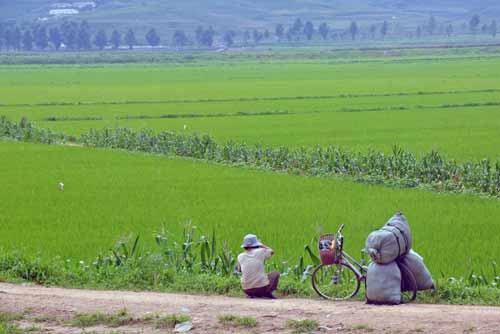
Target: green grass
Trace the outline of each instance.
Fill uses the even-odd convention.
[[[81,314],[77,314],[70,322],[71,325],[75,327],[82,327],[80,328],[93,327],[99,325],[105,325],[113,327],[119,327],[127,324],[135,320],[129,316],[126,309],[122,309],[112,314],[97,313]]]
[[[17,324],[13,323],[13,321],[15,321],[23,319],[23,315],[19,314],[6,313],[0,312],[0,334],[21,334],[25,332],[24,330],[20,328]]]
[[[319,323],[315,320],[311,320],[307,319],[305,320],[289,320],[286,325],[287,327],[288,328],[293,330],[293,333],[310,333],[315,331],[318,329]]]
[[[310,114],[208,118],[135,120],[35,122],[39,126],[65,132],[84,133],[90,128],[95,128],[120,126],[138,129],[151,128],[156,130],[169,129],[179,132],[193,132],[210,134],[220,140],[235,140],[252,144],[257,144],[294,146],[337,145],[353,150],[365,152],[370,148],[387,152],[396,144],[418,154],[435,150],[444,153],[447,157],[462,160],[474,160],[489,157],[495,159],[500,159],[500,138],[497,134],[500,126],[500,115],[497,111],[497,107],[477,107],[436,110],[432,109],[421,110],[350,113],[314,113]]]
[[[463,160],[500,157],[500,118],[497,105],[485,106],[489,102],[500,103],[500,60],[475,51],[465,56],[440,50],[435,57],[422,56],[384,57],[380,54],[360,59],[307,59],[307,54],[283,59],[276,58],[224,59],[183,64],[64,65],[42,66],[32,65],[0,66],[1,113],[14,120],[26,115],[39,126],[74,134],[105,126],[120,126],[207,133],[219,140],[234,140],[276,146],[338,145],[355,150],[390,150],[394,144],[419,154],[435,149],[452,158]],[[379,227],[399,208],[404,211],[412,226],[416,248],[435,276],[466,276],[473,270],[491,272],[491,263],[500,255],[500,225],[495,223],[500,213],[498,200],[465,195],[441,194],[413,189],[400,189],[355,183],[343,178],[304,177],[218,165],[194,160],[74,147],[47,146],[0,141],[0,213],[0,248],[37,255],[48,261],[56,256],[89,265],[98,253],[105,253],[123,236],[140,234],[142,251],[153,248],[153,237],[163,226],[176,235],[189,219],[205,234],[214,230],[236,251],[243,235],[254,231],[276,250],[276,261],[295,261],[303,252],[303,247],[322,231],[333,232],[342,223],[346,223],[346,250],[357,256],[369,232]],[[266,113],[286,110],[284,115],[234,116],[241,112]],[[165,114],[218,116],[214,117],[154,118]],[[127,116],[147,116],[151,119],[116,119]],[[58,182],[65,182],[65,192],[57,191]],[[69,120],[47,121],[50,116]],[[360,112],[342,112],[353,108]]]
[[[75,260],[91,261],[97,254],[111,248],[120,237],[138,233],[142,235],[142,247],[151,247],[153,234],[164,226],[174,234],[180,232],[185,222],[190,219],[203,233],[211,233],[213,227],[232,249],[238,249],[241,237],[250,232],[256,233],[277,252],[277,260],[294,260],[303,253],[302,246],[323,231],[333,232],[342,222],[346,224],[346,248],[356,256],[370,231],[380,227],[396,209],[403,209],[409,219],[413,232],[415,249],[424,256],[426,262],[434,274],[467,275],[471,269],[490,271],[491,261],[499,258],[499,226],[493,223],[500,212],[497,200],[489,200],[474,196],[430,193],[422,190],[394,189],[372,185],[358,184],[343,179],[304,177],[225,167],[186,159],[170,159],[140,154],[73,147],[50,146],[8,142],[0,142],[0,151],[5,163],[0,165],[3,189],[0,193],[0,243],[7,249],[38,253],[47,260],[57,255]],[[65,192],[60,192],[56,185],[61,181],[65,183]],[[282,226],[287,226],[287,234],[282,233]],[[467,248],[463,245],[467,237]]]
[[[178,324],[192,320],[191,319],[191,317],[187,315],[169,314],[171,315],[161,315],[154,318],[154,322],[155,328],[160,329],[168,329],[173,328]]]
[[[294,61],[271,61],[266,63],[234,61],[177,65],[161,64],[109,65],[0,66],[0,88],[3,92],[0,113],[14,119],[26,116],[40,126],[75,134],[106,126],[120,126],[166,130],[189,131],[212,134],[215,138],[273,145],[306,146],[335,144],[361,151],[371,148],[388,151],[395,143],[408,150],[419,153],[437,149],[449,157],[462,160],[487,157],[498,159],[500,117],[496,111],[500,102],[498,91],[500,87],[499,75],[500,59],[437,59],[425,61],[403,57],[356,63],[328,63],[323,60],[307,60],[298,56]],[[219,117],[160,119],[161,115],[215,115]],[[234,116],[240,113],[265,113],[286,111],[286,115]],[[153,119],[118,119],[129,116],[136,117],[147,116]],[[51,117],[64,120],[43,121]],[[84,104],[70,105],[59,105],[79,102]],[[341,112],[346,110],[358,110],[361,112]]]
[[[253,317],[240,316],[231,314],[226,314],[218,317],[219,324],[220,323],[226,325],[240,326],[245,327],[256,327],[258,324],[257,320]]]
[[[215,64],[205,63],[190,65],[158,65],[152,64],[130,65],[110,65],[40,66],[34,65],[12,66],[0,66],[0,84],[3,94],[2,104],[21,103],[66,102],[92,102],[134,100],[157,100],[230,98],[253,97],[337,95],[344,93],[366,93],[413,92],[425,90],[472,90],[499,88],[498,75],[498,59],[470,60],[434,60],[426,61],[401,58],[395,58],[384,61],[328,64],[323,61],[307,60],[298,58],[294,61],[275,61],[270,63],[248,62],[231,62]],[[284,64],[287,70],[283,71]]]
[[[360,324],[352,326],[352,330],[356,331],[360,331],[364,333],[370,333],[374,331],[375,330],[371,327],[365,324]]]

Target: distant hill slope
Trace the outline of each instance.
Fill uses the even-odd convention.
[[[344,27],[353,19],[362,24],[392,20],[404,26],[409,26],[424,23],[432,13],[440,21],[465,22],[474,14],[480,14],[485,22],[495,18],[500,19],[500,1],[496,0],[329,0],[95,0],[97,9],[82,12],[74,17],[88,20],[94,24],[117,28],[133,27],[140,30],[155,27],[162,31],[178,29],[194,30],[197,25],[211,25],[218,29],[274,28],[277,23],[289,24],[297,17],[317,23],[324,21],[338,27]],[[69,3],[87,0],[0,0],[0,20],[32,21],[37,19],[50,17],[49,12],[54,4]]]

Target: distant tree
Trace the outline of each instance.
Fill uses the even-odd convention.
[[[153,28],[151,28],[146,35],[146,40],[148,44],[152,47],[158,46],[160,42],[160,38],[155,29]]]
[[[172,40],[172,44],[176,47],[183,47],[187,45],[189,40],[185,32],[181,30],[176,30],[173,35]]]
[[[263,34],[263,38],[267,40],[268,39],[269,39],[271,34],[270,33],[268,29],[266,29]]]
[[[433,16],[432,15],[429,19],[427,26],[427,32],[430,34],[428,35],[433,35],[435,32],[438,26],[436,18]]]
[[[87,21],[82,21],[80,24],[78,31],[77,47],[81,50],[87,50],[91,49],[91,40],[90,27]]]
[[[16,50],[20,50],[21,49],[22,37],[22,33],[20,28],[16,26],[13,30],[13,36],[12,34],[13,40],[13,46]]]
[[[34,39],[35,45],[38,49],[43,50],[47,48],[49,43],[47,33],[46,27],[42,26],[36,26],[34,32]]]
[[[129,29],[126,34],[125,37],[125,42],[127,46],[128,46],[130,50],[132,50],[134,46],[137,42],[136,40],[134,31],[131,29]]]
[[[467,32],[469,28],[468,29],[468,24],[465,22],[464,21],[461,25],[461,30],[463,33]]]
[[[14,49],[13,44],[13,37],[14,31],[13,27],[6,27],[4,33],[5,48],[8,50],[10,49]]]
[[[493,38],[495,38],[498,32],[498,26],[496,20],[493,20],[490,25],[489,28],[489,32]]]
[[[415,33],[417,38],[421,38],[422,36],[422,27],[420,26],[418,26]]]
[[[300,40],[302,33],[303,35],[304,29],[304,25],[301,19],[299,18],[297,18],[294,22],[292,26],[288,30],[289,36],[287,36],[287,39],[292,40]],[[288,38],[291,36],[293,38]]]
[[[481,33],[486,34],[489,32],[489,26],[487,24],[483,24],[481,28]]]
[[[475,15],[470,19],[469,24],[470,31],[474,33],[475,34],[480,23],[480,17],[477,15]]]
[[[292,33],[295,35],[299,35],[302,33],[304,25],[303,24],[301,19],[299,18],[297,18],[294,23],[291,29]]]
[[[282,24],[278,24],[275,29],[275,34],[279,41],[281,41],[283,38],[285,34],[285,30],[283,25]]]
[[[320,24],[318,28],[318,31],[323,40],[326,40],[330,31],[330,29],[327,23],[324,22]]]
[[[211,27],[210,27],[204,31],[202,35],[202,45],[206,46],[207,47],[211,47],[213,46],[215,33],[214,29]]]
[[[309,21],[308,20],[304,26],[303,33],[305,36],[307,40],[311,40],[313,36],[314,32],[314,25]]]
[[[255,44],[261,43],[260,42],[263,38],[264,37],[263,33],[262,33],[257,30],[253,30],[252,37]]]
[[[112,49],[117,50],[121,44],[121,41],[122,37],[120,32],[118,32],[115,28],[112,33],[110,38],[110,42],[112,47]]]
[[[4,38],[5,40],[6,29],[7,27],[5,23],[0,22],[0,50],[1,52],[3,48],[5,44]]]
[[[355,40],[357,35],[358,35],[359,29],[357,24],[354,20],[353,23],[352,21],[349,28],[349,32],[351,36],[352,40]]]
[[[202,39],[204,31],[204,28],[202,26],[198,26],[195,31],[195,37],[197,44],[201,46],[202,44]]]
[[[248,30],[243,33],[243,42],[245,45],[249,43],[251,36],[249,31]]]
[[[94,44],[99,50],[103,50],[107,44],[108,42],[107,36],[105,31],[101,29],[101,30],[98,31],[94,38]]]
[[[446,30],[446,35],[449,37],[451,37],[453,33],[454,29],[453,30],[453,26],[451,23],[447,25]]]
[[[60,29],[63,43],[68,49],[72,50],[76,49],[77,45],[78,35],[78,27],[77,23],[70,21],[65,21],[61,24]]]
[[[230,47],[234,45],[234,39],[236,35],[236,33],[232,30],[230,30],[225,32],[223,37],[223,41],[226,46],[226,47]]]
[[[375,39],[377,30],[377,26],[374,24],[373,23],[370,27],[369,32],[370,30],[370,35],[372,39]]]
[[[389,28],[389,25],[387,21],[384,21],[381,27],[380,32],[381,35],[384,39],[387,36]]]
[[[27,51],[31,51],[33,49],[33,45],[34,39],[31,30],[26,30],[23,35],[22,39],[22,43],[23,49]]]
[[[49,30],[49,39],[55,50],[57,51],[60,49],[62,42],[62,37],[60,31],[58,27],[54,27]]]
[[[209,26],[207,30],[208,32],[211,36],[214,41],[215,39],[215,37],[216,33],[213,27],[211,26]]]
[[[291,28],[290,28],[286,31],[285,36],[288,42],[291,42],[294,38],[294,34]]]

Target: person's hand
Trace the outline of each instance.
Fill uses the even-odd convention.
[[[262,248],[271,250],[271,255],[274,255],[274,250],[267,246],[263,244],[261,246]]]

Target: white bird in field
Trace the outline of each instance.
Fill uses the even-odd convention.
[[[64,191],[64,183],[60,182],[58,185],[60,191]]]

